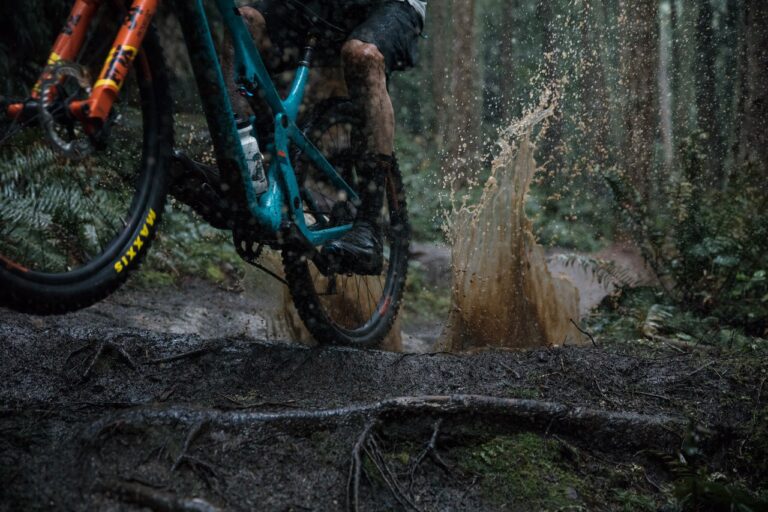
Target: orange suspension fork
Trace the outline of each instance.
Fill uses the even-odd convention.
[[[117,36],[89,99],[72,103],[70,109],[75,116],[84,121],[100,124],[107,120],[112,107],[124,83],[132,64],[138,53],[153,17],[157,10],[158,0],[134,0]]]
[[[81,49],[87,34],[89,25],[103,0],[77,0],[72,9],[65,25],[55,42],[47,62],[49,66],[61,60],[70,61],[74,61]],[[31,96],[36,99],[39,97],[40,88],[43,77],[41,77],[33,88]]]
[[[159,0],[134,0],[127,14],[92,92],[88,99],[70,103],[70,110],[73,115],[86,125],[86,129],[96,129],[105,122],[120,91],[156,12]],[[48,60],[48,66],[61,60],[74,61],[82,49],[90,23],[104,0],[76,0],[65,25],[55,43]],[[16,118],[21,115],[25,107],[24,103],[7,104],[6,116]],[[46,78],[44,73],[32,89],[31,99],[39,99],[41,83]]]

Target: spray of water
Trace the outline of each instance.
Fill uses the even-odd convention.
[[[547,268],[544,249],[536,243],[530,222],[525,213],[525,199],[537,169],[531,135],[534,126],[552,114],[553,109],[537,109],[504,131],[499,141],[500,151],[494,161],[479,202],[474,205],[463,204],[453,212],[450,219],[448,233],[452,246],[452,306],[448,323],[441,341],[442,350],[457,351],[480,346],[507,347],[522,347],[583,342],[582,337],[571,321],[579,318],[579,291],[565,278],[552,276]]]

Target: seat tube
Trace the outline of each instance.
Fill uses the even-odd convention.
[[[65,24],[55,42],[48,59],[47,65],[52,65],[62,60],[67,61],[74,60],[80,51],[84,42],[90,23],[104,0],[77,0],[72,8]],[[34,86],[31,95],[34,98],[38,98],[42,80],[42,76]]]
[[[105,121],[124,83],[132,64],[138,53],[153,17],[157,11],[158,0],[134,0],[115,40],[98,79],[95,84],[90,100],[86,102],[89,108],[89,112],[84,112],[84,116],[92,120],[97,119]]]

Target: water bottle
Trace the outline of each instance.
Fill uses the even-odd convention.
[[[238,123],[238,131],[247,166],[250,173],[254,188],[257,194],[264,192],[267,188],[267,181],[264,170],[263,157],[260,151],[257,139],[253,134],[252,124],[248,121],[243,121]]]

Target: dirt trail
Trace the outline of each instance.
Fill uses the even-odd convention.
[[[391,489],[394,484],[421,510],[524,510],[549,508],[530,496],[498,496],[498,480],[514,490],[510,469],[495,464],[506,457],[504,449],[526,429],[535,432],[556,460],[543,466],[560,477],[528,475],[528,479],[558,490],[557,499],[592,509],[620,509],[605,478],[624,478],[633,491],[661,504],[665,498],[655,487],[672,477],[658,462],[635,453],[644,438],[639,428],[637,439],[614,425],[575,427],[566,419],[583,409],[661,419],[670,431],[647,447],[673,453],[689,417],[715,429],[711,447],[723,455],[738,441],[764,399],[756,392],[766,369],[737,357],[628,345],[488,353],[460,356],[444,354],[397,354],[339,348],[313,348],[258,340],[259,322],[246,325],[236,319],[253,314],[253,305],[239,295],[194,281],[182,288],[154,292],[126,290],[97,306],[64,317],[38,318],[0,310],[0,492],[0,510],[134,510],[143,506],[161,510],[213,510],[207,506],[237,510],[339,510],[345,507],[352,450],[372,414],[330,415],[321,411],[336,407],[360,406],[395,397],[434,395],[467,395],[557,403],[561,409],[546,422],[480,408],[473,412],[393,411],[381,416],[365,446],[381,458],[364,459],[359,491],[361,510],[408,509]],[[429,442],[437,418],[442,418],[434,447],[438,457],[426,456],[417,467],[418,456]],[[108,341],[98,361],[89,367],[97,346],[88,343]],[[722,455],[722,471],[738,467],[741,461]],[[386,465],[395,477],[382,477],[370,460]],[[604,427],[617,428],[612,435],[595,435]],[[633,463],[645,472],[632,473]],[[305,412],[316,419],[300,419]],[[141,328],[151,322],[153,331]]]

